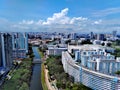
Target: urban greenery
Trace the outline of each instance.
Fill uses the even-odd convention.
[[[115,52],[111,54],[115,55],[115,57],[120,57],[120,40],[116,40],[114,43],[113,41],[111,47],[115,49]]]
[[[49,57],[46,61],[45,65],[47,65],[49,71],[50,79],[51,80],[56,80],[57,81],[56,84],[58,88],[59,89],[61,89],[64,90],[62,89],[67,90],[91,90],[91,89],[79,83],[74,83],[74,79],[71,75],[70,77],[67,73],[65,73],[62,65],[61,58],[60,56],[49,56]]]
[[[120,44],[120,40],[117,40],[113,42],[112,45],[117,46],[119,46]]]
[[[116,48],[114,53],[115,57],[120,57],[120,48]]]
[[[41,45],[43,46],[39,47],[39,50],[44,53],[47,49],[48,49],[46,45]]]
[[[45,70],[44,66],[44,62],[41,66],[42,70],[41,68],[41,79],[43,90],[48,90],[45,80],[45,74],[44,70]]]
[[[32,46],[33,45],[29,44],[27,56],[29,56],[29,58],[27,58],[20,60],[22,61],[19,65],[16,60],[15,62],[14,60],[13,65],[13,66],[9,73],[7,74],[12,77],[8,80],[7,77],[2,87],[2,90],[29,90],[31,77],[32,71],[32,62],[34,55],[32,50]]]
[[[72,40],[67,40],[66,39],[65,44],[69,44],[71,41]]]
[[[115,74],[120,75],[120,71],[116,71],[118,72],[115,72]]]
[[[44,69],[45,71],[44,64],[43,62],[41,65],[41,81],[43,90],[48,90],[45,80],[45,73]],[[44,57],[44,53],[46,49],[47,51],[47,47],[45,46],[41,46],[43,47],[39,47],[38,50],[39,54],[40,54],[42,60]]]
[[[2,90],[29,90],[31,75],[32,71],[31,73],[32,69],[31,71],[32,67],[31,69],[32,63],[32,59],[30,58],[26,58],[28,59],[24,59],[20,65],[19,68],[15,68],[12,72],[11,75],[11,79],[10,80],[6,80],[2,87]]]
[[[88,44],[92,44],[92,43],[88,38],[87,40],[83,40],[81,43],[81,45]]]
[[[42,52],[40,48],[38,48],[38,52],[39,52],[41,58],[45,57],[44,56],[44,53]]]
[[[32,46],[33,45],[29,44],[28,51],[27,55],[31,58],[35,57],[34,56],[32,48]]]

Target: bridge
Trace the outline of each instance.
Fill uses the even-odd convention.
[[[41,64],[43,62],[39,59],[34,59],[32,63],[35,64]]]

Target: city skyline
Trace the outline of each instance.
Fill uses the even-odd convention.
[[[46,31],[51,32],[55,31],[62,32],[66,31],[67,32],[90,32],[92,31],[100,33],[102,32],[103,33],[109,32],[114,30],[118,31],[119,34],[120,30],[120,24],[119,19],[120,10],[119,1],[105,0],[107,1],[101,0],[102,1],[97,0],[93,2],[92,2],[85,0],[84,1],[80,0],[75,0],[77,1],[71,0],[51,0],[53,1],[47,0],[37,0],[35,1],[31,0],[27,1],[21,0],[16,1],[14,0],[9,1],[7,0],[1,0],[0,13],[0,21],[1,31],[9,31],[16,32],[14,31],[25,32],[39,32]]]

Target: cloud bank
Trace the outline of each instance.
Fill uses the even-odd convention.
[[[118,19],[104,20],[101,19],[95,20],[85,17],[79,16],[81,17],[68,17],[68,14],[69,10],[70,9],[66,8],[57,13],[55,13],[51,16],[49,17],[45,20],[41,20],[41,19],[36,21],[34,20],[23,20],[19,22],[11,22],[5,19],[0,18],[0,23],[1,31],[11,31],[16,32],[14,31],[29,32],[55,32],[53,31],[60,32],[65,32],[63,31],[70,32],[88,32],[92,31],[97,32],[109,32],[115,30],[120,31],[120,23]],[[108,9],[100,12],[106,12],[105,16],[106,15],[112,13],[112,12],[114,9],[114,8],[112,9]],[[94,13],[94,15],[98,16],[102,14],[100,13]],[[115,11],[113,12],[118,12],[119,8],[114,10],[117,10]]]

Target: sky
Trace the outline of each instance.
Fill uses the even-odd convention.
[[[92,31],[98,33],[104,33],[111,32],[114,30],[120,32],[120,0],[0,0],[0,31],[3,32],[9,32],[7,31],[14,32],[18,32],[16,31],[23,32],[69,32],[90,32]]]

